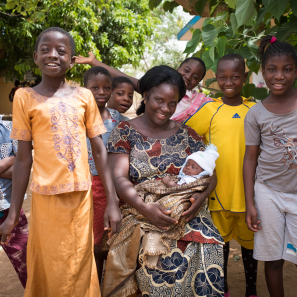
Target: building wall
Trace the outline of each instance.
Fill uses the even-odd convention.
[[[12,102],[9,101],[9,94],[12,88],[14,87],[14,83],[12,82],[5,82],[4,77],[0,77],[0,100],[0,114],[12,114]]]

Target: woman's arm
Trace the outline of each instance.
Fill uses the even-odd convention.
[[[178,221],[174,219],[169,216],[171,211],[167,210],[160,205],[156,204],[147,204],[138,196],[137,192],[132,184],[129,179],[129,155],[122,153],[110,153],[109,156],[112,167],[115,180],[116,190],[120,197],[122,199],[129,204],[134,208],[146,218],[154,225],[160,229],[167,230],[170,225],[177,224]]]
[[[18,152],[15,161],[12,179],[18,182],[13,182],[12,187],[12,193],[10,207],[8,216],[5,221],[0,227],[0,235],[2,234],[1,240],[1,244],[5,244],[10,236],[11,231],[18,222],[21,209],[24,198],[28,184],[33,160],[32,157],[32,150],[31,152],[32,145],[31,141],[18,141]]]
[[[119,201],[117,196],[115,190],[114,182],[110,165],[106,149],[102,140],[100,137],[95,137],[90,139],[92,150],[92,154],[95,162],[96,168],[103,185],[107,200],[107,204],[106,209],[104,215],[104,229],[107,230],[111,228],[110,236],[119,231],[121,224],[122,217],[119,208],[118,203]]]
[[[207,188],[202,192],[198,192],[192,195],[192,196],[190,199],[190,200],[192,204],[190,208],[181,215],[184,216],[187,222],[193,219],[195,216],[197,212],[205,200],[214,190],[217,184],[217,177],[215,171]]]
[[[118,70],[107,65],[102,62],[98,61],[95,56],[92,52],[89,52],[89,57],[84,57],[80,55],[75,57],[75,62],[78,64],[88,64],[92,66],[100,66],[106,68],[110,73],[112,77],[123,76],[127,77],[132,81],[135,91],[139,93],[138,83],[138,79],[130,76]]]
[[[262,228],[259,226],[260,222],[257,218],[257,212],[254,203],[254,191],[255,175],[256,171],[258,154],[259,150],[259,145],[246,145],[246,149],[244,158],[243,169],[243,175],[245,195],[246,205],[246,222],[248,227],[251,231],[256,232]]]

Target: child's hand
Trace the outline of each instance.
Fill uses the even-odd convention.
[[[114,234],[119,232],[122,222],[122,215],[119,208],[118,203],[113,203],[115,202],[111,203],[107,203],[107,204],[104,215],[104,230],[109,230],[111,231],[109,235],[110,238],[113,234]],[[115,201],[118,201],[118,199],[115,199]]]
[[[9,240],[11,240],[11,232],[15,226],[18,222],[18,217],[17,219],[17,223],[15,223],[15,221],[10,219],[9,215],[4,222],[4,223],[0,225],[0,226],[1,244],[4,245],[4,244],[7,245]]]
[[[257,211],[254,205],[247,205],[246,210],[246,222],[249,229],[254,232],[258,232],[257,231],[262,229],[260,226],[259,228],[260,220],[257,219]]]
[[[84,57],[80,55],[79,56],[75,56],[75,63],[80,64],[86,64],[93,65],[93,63],[96,59],[95,55],[91,52],[89,52],[89,57]]]
[[[167,183],[171,181],[171,180],[170,176],[166,176],[161,179],[162,183],[164,183],[165,185],[169,184]]]

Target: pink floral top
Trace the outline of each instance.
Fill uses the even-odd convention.
[[[177,107],[175,112],[170,119],[178,122],[182,122],[188,118],[196,112],[203,104],[207,102],[212,101],[212,98],[208,97],[206,97],[204,93],[199,93],[195,90],[190,90],[192,91],[187,91],[185,96],[183,98],[177,105]]]

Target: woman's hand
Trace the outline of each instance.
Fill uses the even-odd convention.
[[[150,221],[152,224],[160,229],[165,230],[165,231],[169,229],[169,227],[179,222],[175,219],[170,217],[171,211],[166,209],[160,205],[156,204],[145,204],[145,208],[142,212],[142,213],[146,219]]]
[[[185,221],[188,222],[193,219],[196,215],[198,211],[207,197],[204,192],[200,193],[199,192],[194,194],[191,196],[190,201],[192,204],[188,210],[182,213],[182,216],[185,217]]]
[[[254,205],[252,204],[246,206],[246,222],[249,229],[254,232],[258,232],[257,231],[262,229],[263,228],[259,227],[260,221],[257,217],[257,211]]]
[[[108,202],[106,206],[105,212],[104,215],[104,230],[110,230],[109,237],[110,237],[114,234],[119,232],[122,222],[122,215],[119,208],[118,204],[117,204],[113,202]],[[110,200],[112,201],[116,201],[119,199],[113,199],[115,200]]]
[[[94,61],[97,60],[95,56],[92,52],[89,52],[89,57],[84,57],[80,55],[79,56],[75,56],[75,63],[80,64],[88,64],[93,66]]]

